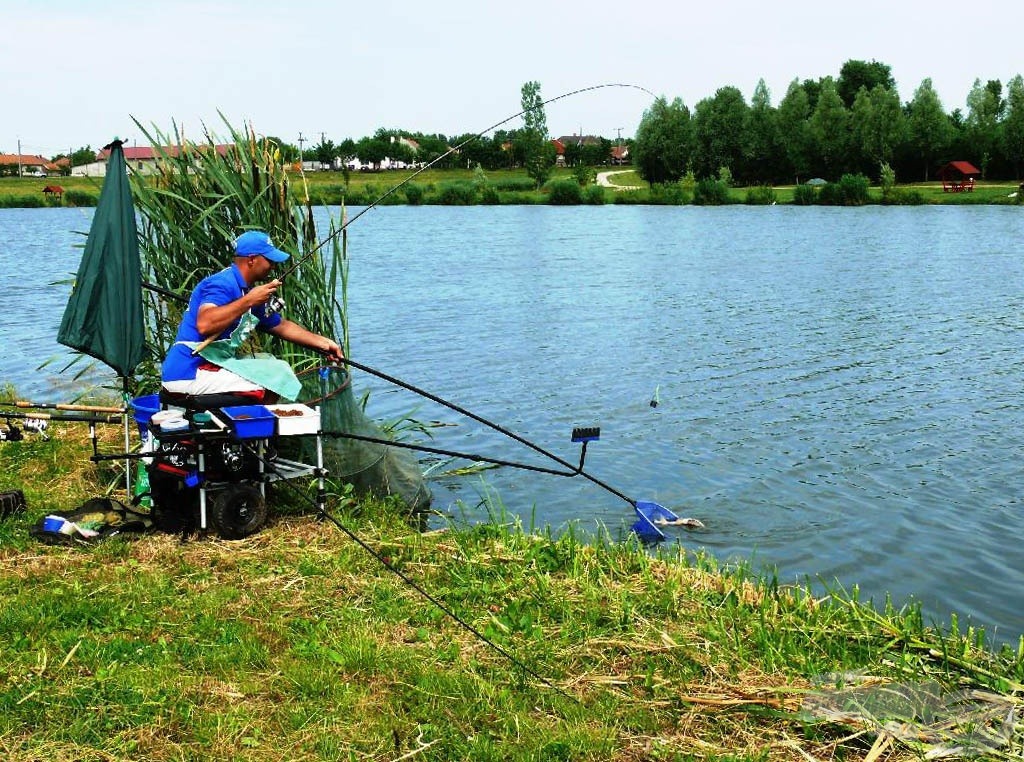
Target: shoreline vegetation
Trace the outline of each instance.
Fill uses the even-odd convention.
[[[496,170],[430,169],[379,202],[383,205],[599,205],[603,204],[694,205],[823,205],[856,206],[867,204],[908,205],[949,204],[1024,204],[1018,183],[1012,181],[978,182],[972,192],[944,192],[941,182],[871,185],[863,175],[845,175],[837,181],[818,186],[802,185],[733,187],[728,179],[694,181],[686,178],[676,183],[649,186],[630,167],[593,168],[584,184],[580,184],[578,169],[557,169],[539,191],[524,170]],[[352,172],[346,180],[344,172],[289,172],[288,179],[295,197],[303,200],[307,195],[314,206],[335,205],[364,206],[380,198],[410,175],[410,171],[388,170],[379,172]],[[103,178],[56,177],[52,178],[0,178],[0,208],[85,207],[96,206]],[[611,171],[606,187],[592,181],[597,172]],[[49,185],[59,185],[64,191],[60,197],[42,192]]]
[[[918,607],[859,601],[856,589],[822,596],[676,546],[650,553],[632,540],[606,537],[585,544],[571,529],[560,536],[518,525],[489,498],[490,523],[421,532],[393,504],[354,502],[340,487],[328,510],[378,554],[555,687],[546,686],[462,628],[340,531],[287,499],[263,532],[239,542],[154,534],[84,546],[43,546],[27,533],[48,512],[68,510],[122,483],[119,463],[93,464],[85,425],[51,422],[48,441],[34,435],[1,444],[0,490],[23,489],[29,509],[0,522],[0,742],[5,760],[444,760],[730,760],[917,759],[939,756],[1020,759],[1024,645],[993,649],[982,631],[951,621],[940,628],[924,622]],[[100,426],[101,452],[123,447],[119,426]]]

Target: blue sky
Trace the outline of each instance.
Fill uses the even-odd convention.
[[[478,132],[519,110],[519,87],[528,80],[540,81],[545,99],[600,82],[632,83],[692,106],[726,84],[738,87],[748,99],[763,76],[777,105],[792,80],[836,75],[846,59],[878,60],[891,66],[903,101],[929,76],[948,110],[963,107],[974,78],[1008,80],[1024,69],[1019,36],[1024,14],[1017,1],[976,0],[954,6],[934,2],[861,0],[852,3],[727,0],[704,3],[593,0],[587,3],[453,1],[437,4],[391,0],[309,0],[303,3],[230,0],[126,2],[122,0],[0,0],[3,37],[0,55],[0,152],[38,153],[49,156],[88,144],[97,149],[114,137],[144,142],[132,119],[168,131],[174,122],[197,139],[204,125],[223,134],[219,110],[233,124],[251,122],[257,132],[289,140],[359,138],[383,126],[451,135]],[[636,89],[608,88],[561,100],[546,109],[552,134],[597,133],[611,138],[632,136],[651,97]]]

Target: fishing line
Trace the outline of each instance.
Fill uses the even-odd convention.
[[[628,83],[605,83],[585,87],[564,93],[522,110],[476,133],[440,155],[389,189],[326,237],[276,278],[282,280],[293,272],[318,251],[342,233],[353,223],[413,179],[445,158],[458,151],[471,142],[523,115],[560,100],[584,93],[606,88],[630,88],[640,90],[653,98],[657,97],[653,92],[639,85]]]
[[[562,458],[517,434],[462,407],[409,383],[348,358],[344,358],[341,362],[357,368],[388,382],[406,389],[468,417],[520,443],[571,470],[573,475],[580,475],[636,508],[637,501],[582,469],[582,463],[578,468]],[[569,475],[560,472],[510,463],[499,463],[499,465],[511,465],[562,475]],[[485,462],[496,462],[484,458]]]
[[[540,674],[507,649],[497,643],[461,617],[442,601],[436,597],[397,567],[326,509],[288,479],[283,478],[278,481],[304,500],[317,511],[318,515],[328,520],[388,570],[394,574],[423,598],[436,607],[472,635],[514,665],[549,688],[582,707],[582,701],[556,685],[549,679]],[[248,443],[245,448],[271,471],[278,473],[273,461],[266,458]]]

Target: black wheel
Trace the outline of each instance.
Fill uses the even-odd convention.
[[[242,539],[259,531],[267,520],[268,508],[265,499],[257,488],[244,484],[230,485],[214,496],[211,502],[211,520],[222,538],[232,540]]]

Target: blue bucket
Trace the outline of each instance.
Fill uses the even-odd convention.
[[[148,430],[148,426],[153,415],[160,410],[160,403],[159,394],[151,394],[138,397],[130,401],[129,405],[134,411],[133,416],[134,420],[139,424],[140,430],[144,433]]]

